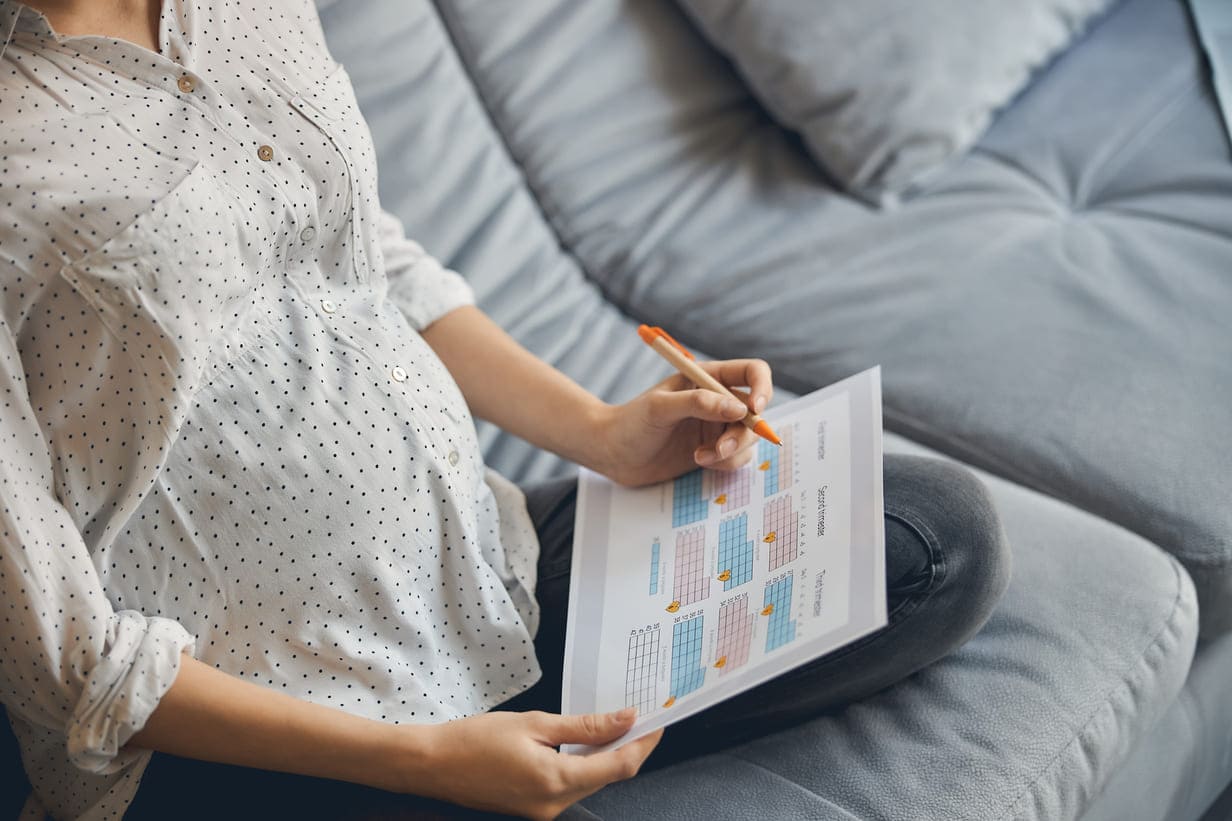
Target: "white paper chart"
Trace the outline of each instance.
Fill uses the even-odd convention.
[[[752,463],[736,471],[697,470],[660,485],[628,490],[583,469],[579,481],[562,708],[568,714],[603,712],[635,705],[639,719],[623,742],[672,723],[870,633],[886,624],[883,511],[880,371],[874,368],[765,413],[784,444],[757,443]],[[566,752],[589,752],[592,748],[566,746]]]

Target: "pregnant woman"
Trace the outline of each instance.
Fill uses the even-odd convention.
[[[483,466],[471,414],[630,486],[660,480],[701,465],[725,470],[746,463],[754,436],[738,423],[747,408],[672,377],[622,406],[602,402],[521,348],[474,307],[467,283],[426,254],[379,205],[373,147],[345,71],[329,57],[312,3],[215,0],[0,0],[0,401],[0,693],[33,790],[27,809],[59,818],[404,817],[452,813],[455,805],[548,819],[609,782],[673,761],[781,727],[879,690],[954,650],[981,627],[1007,582],[1008,555],[986,493],[970,474],[936,461],[890,457],[885,461],[889,627],[859,643],[669,730],[589,758],[558,754],[560,743],[602,743],[625,733],[632,715],[557,716],[574,489],[570,481],[522,491]],[[707,363],[725,385],[746,386],[758,411],[771,399],[771,372],[760,360]]]

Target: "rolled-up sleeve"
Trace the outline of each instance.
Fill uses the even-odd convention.
[[[29,401],[20,357],[8,326],[0,322],[0,572],[0,699],[14,718],[63,734],[69,757],[76,766],[93,773],[115,772],[140,752],[123,750],[128,739],[141,729],[178,673],[182,652],[193,646],[193,637],[176,621],[112,609],[79,530],[54,493],[51,457]]]
[[[474,295],[471,288],[459,274],[446,268],[414,241],[406,237],[403,227],[399,220],[385,211],[380,211],[378,231],[381,248],[385,263],[390,298],[416,330],[422,331],[442,316],[459,307],[474,304]]]

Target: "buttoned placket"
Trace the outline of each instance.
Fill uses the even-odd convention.
[[[347,192],[352,216],[349,222],[351,232],[353,267],[355,276],[358,281],[365,282],[369,279],[369,267],[370,263],[364,250],[361,229],[354,216],[359,207],[359,186],[357,172],[348,151],[344,149],[341,138],[333,131],[329,124],[329,118],[300,93],[293,93],[289,101],[301,115],[326,136],[340,161],[346,178]]]

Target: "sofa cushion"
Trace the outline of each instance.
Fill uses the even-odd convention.
[[[786,126],[800,132],[813,156],[848,190],[875,203],[895,199],[971,147],[991,122],[994,113],[1026,86],[1033,71],[1063,49],[1111,0],[1032,0],[994,4],[983,0],[932,0],[926,3],[870,0],[679,0],[714,44],[731,57],[761,101]]]
[[[830,188],[794,138],[766,117],[741,80],[671,3],[523,0],[516,7],[476,0],[439,0],[439,6],[500,136],[554,230],[593,281],[624,310],[718,356],[766,356],[783,384],[801,391],[880,363],[883,368],[887,425],[920,441],[1124,524],[1180,557],[1197,582],[1204,626],[1210,635],[1232,627],[1232,441],[1227,432],[1232,404],[1232,287],[1232,161],[1199,49],[1182,0],[1127,0],[1036,80],[971,153],[895,212],[874,212]]]

